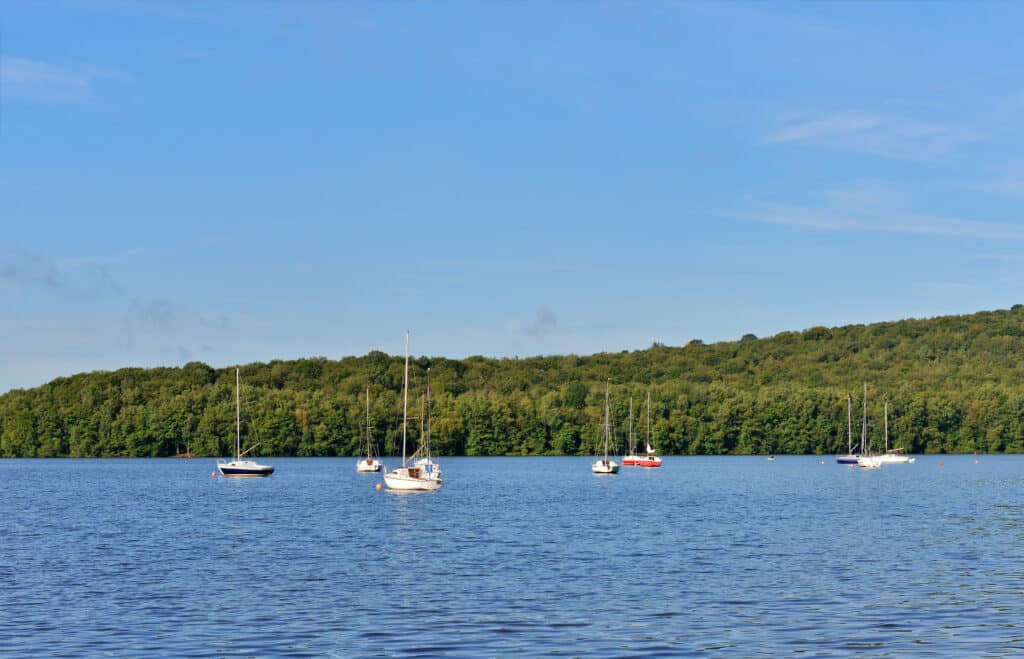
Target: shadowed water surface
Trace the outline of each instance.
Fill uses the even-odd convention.
[[[380,475],[354,473],[355,459],[274,459],[277,472],[270,479],[212,479],[213,460],[0,460],[0,655],[8,657],[61,656],[625,656],[1020,656],[1024,647],[1024,457],[922,456],[912,465],[860,470],[835,465],[831,458],[781,456],[774,463],[761,458],[667,458],[662,469],[624,468],[618,476],[593,476],[587,458],[450,458],[442,460],[447,482],[438,493],[398,494],[374,490]]]

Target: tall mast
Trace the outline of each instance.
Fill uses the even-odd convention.
[[[651,410],[650,401],[650,393],[648,390],[647,399],[647,440],[646,445],[650,447],[651,431],[651,417],[650,408]]]
[[[366,392],[366,420],[367,442],[367,457],[370,458],[371,448],[371,437],[370,414],[369,385],[367,385]]]
[[[406,348],[404,374],[403,397],[403,425],[402,429],[403,445],[403,468],[406,463],[406,448],[407,426],[408,398],[408,378],[409,356],[409,332],[407,329],[406,336]]]
[[[848,455],[852,455],[852,396],[848,394]]]
[[[634,454],[633,429],[633,398],[631,394],[630,398],[629,419],[629,446],[630,454]]]
[[[606,394],[605,417],[605,446],[604,457],[606,464],[608,460],[608,444],[610,428],[609,423],[610,423],[609,416],[609,397],[610,381],[606,383]]]
[[[240,458],[240,381],[239,368],[236,366],[236,449],[235,458],[237,462]]]
[[[885,419],[885,450],[887,454],[889,449],[888,446],[888,429],[887,412],[888,404],[886,400],[884,409]]]
[[[430,388],[429,377],[430,369],[428,366],[426,377],[426,435],[425,452],[428,463],[431,462],[430,435]]]
[[[863,415],[862,428],[861,454],[863,455],[867,454],[867,390],[866,383],[864,383]]]

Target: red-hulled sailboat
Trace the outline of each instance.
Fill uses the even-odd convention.
[[[651,446],[650,407],[650,394],[648,391],[647,404],[647,424],[646,455],[637,455],[632,446],[632,401],[631,399],[630,422],[630,453],[623,458],[623,466],[658,467],[662,466],[662,460]]]

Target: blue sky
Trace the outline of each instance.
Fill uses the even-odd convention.
[[[1024,6],[1014,3],[372,2],[0,2],[0,392],[79,372],[202,361],[217,366],[277,359],[403,351],[403,330],[413,330],[413,353],[455,357],[588,353],[740,338],[744,334],[971,312],[1024,303],[1024,120]]]

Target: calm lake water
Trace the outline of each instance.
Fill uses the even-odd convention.
[[[916,464],[864,471],[836,465],[832,458],[780,456],[774,463],[762,458],[667,458],[661,470],[625,469],[617,476],[593,476],[587,458],[442,458],[446,481],[440,492],[402,495],[373,489],[381,476],[354,473],[355,459],[274,459],[270,479],[211,479],[214,460],[4,460],[0,466],[0,656],[68,656],[624,656],[1021,656],[1024,644],[1024,456],[919,456]]]

